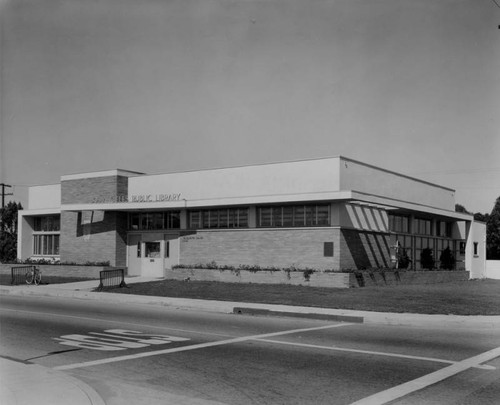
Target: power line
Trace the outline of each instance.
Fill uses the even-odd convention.
[[[5,188],[12,188],[12,186],[4,183],[0,183],[2,199],[2,208],[6,207],[5,206],[5,196],[12,195],[14,194],[12,193],[7,193],[5,192]]]
[[[492,0],[493,3],[499,8],[500,8],[499,2],[498,4],[496,0]]]

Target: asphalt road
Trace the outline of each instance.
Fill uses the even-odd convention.
[[[340,323],[293,318],[259,317],[176,310],[154,306],[113,304],[62,298],[0,296],[0,356],[14,360],[34,363],[68,373],[93,387],[107,404],[320,404],[427,404],[498,404],[500,397],[500,327],[480,330],[410,327]]]

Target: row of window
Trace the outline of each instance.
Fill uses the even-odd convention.
[[[439,260],[443,251],[447,248],[449,248],[453,256],[456,260],[465,255],[465,242],[456,240],[444,239],[433,237],[426,237],[402,235],[396,235],[397,240],[399,243],[400,248],[405,249],[407,256],[416,261],[411,266],[412,268],[421,269],[420,256],[423,250],[427,248],[432,249],[434,260]]]
[[[330,226],[330,205],[319,205],[270,206],[257,208],[257,227],[294,227],[317,226]],[[226,208],[222,209],[188,210],[188,228],[193,229],[241,228],[247,228],[249,224],[249,208]],[[149,230],[180,229],[180,211],[168,211],[167,212],[135,213],[129,215],[129,230]]]
[[[203,210],[189,211],[189,228],[244,228],[248,227],[248,208],[228,208],[226,209],[217,209]]]
[[[155,212],[135,213],[129,214],[129,229],[134,230],[152,230],[175,229],[180,229],[180,211],[167,211],[163,212]]]
[[[421,235],[433,236],[432,225],[432,221],[428,219],[415,218],[413,224],[413,229],[410,231],[410,219],[408,216],[396,215],[391,214],[389,217],[389,229],[394,232],[401,233],[411,233]],[[453,223],[444,221],[436,221],[435,236],[444,237],[451,237]]]
[[[257,226],[262,227],[293,227],[316,226],[326,226],[330,225],[330,206],[326,204],[324,205],[310,205],[278,206],[259,207],[257,210]]]

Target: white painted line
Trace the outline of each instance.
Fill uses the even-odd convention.
[[[258,335],[239,337],[220,341],[184,346],[156,351],[140,353],[109,358],[92,361],[60,366],[53,368],[56,370],[66,370],[86,367],[99,365],[147,357],[193,350],[224,345],[258,339],[276,336],[327,329],[343,326],[352,325],[347,323],[343,323],[339,324],[317,327],[282,331]]]
[[[500,356],[500,346],[494,349],[456,363],[437,371],[397,386],[362,399],[351,404],[352,405],[381,405],[430,386],[455,375],[470,368],[491,360]]]
[[[324,346],[300,343],[281,341],[269,339],[257,339],[255,340],[271,343],[305,347],[326,350],[349,352],[373,355],[387,356],[391,357],[404,358],[415,360],[419,360],[452,364],[458,363],[456,361],[427,357],[415,356],[393,353],[370,351],[332,346]],[[478,365],[473,367],[482,369],[491,370],[496,370],[496,367],[487,365]]]

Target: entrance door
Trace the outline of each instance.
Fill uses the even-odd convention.
[[[142,244],[142,268],[141,275],[148,277],[164,277],[164,242],[162,234],[144,234]]]
[[[127,261],[128,269],[128,275],[132,276],[136,276],[141,275],[142,246],[141,235],[133,234],[128,235],[128,263]]]

